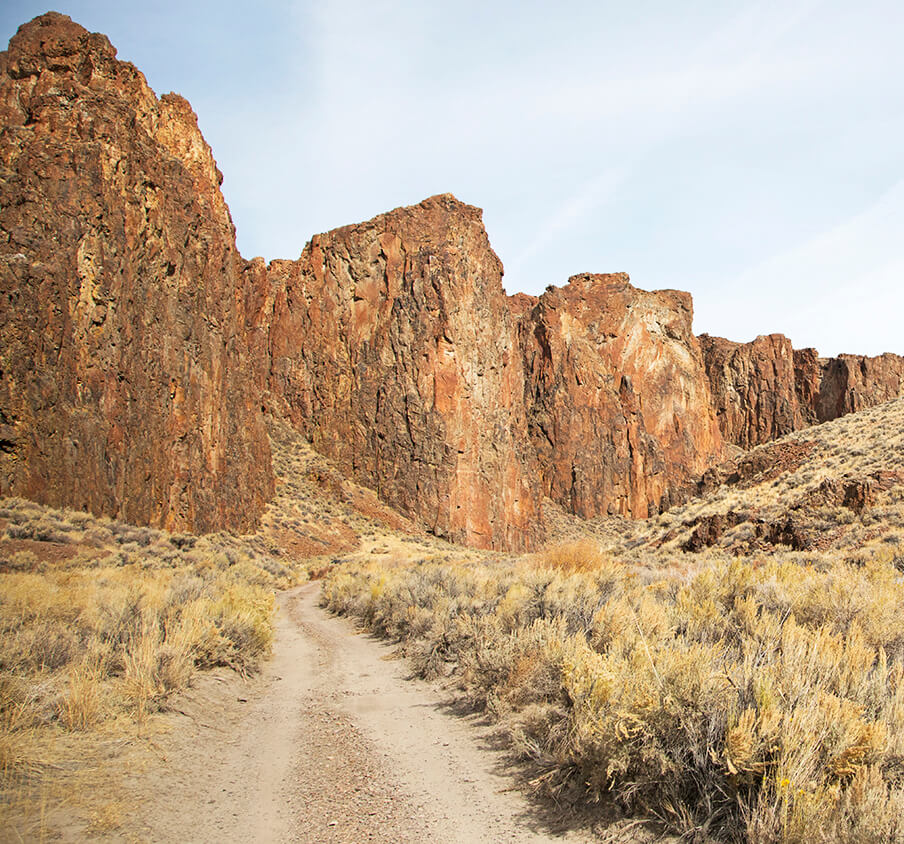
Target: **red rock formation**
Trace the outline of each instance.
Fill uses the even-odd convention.
[[[822,361],[820,388],[816,408],[816,416],[819,421],[827,421],[848,413],[855,412],[900,397],[904,394],[904,358],[893,354],[885,354],[875,357],[845,355]]]
[[[431,530],[451,539],[483,547],[525,548],[540,537],[538,496],[531,484],[533,459],[527,434],[520,355],[516,355],[513,323],[501,284],[502,266],[488,242],[479,210],[444,194],[358,224],[313,237],[298,262],[273,261],[265,278],[263,265],[249,267],[257,320],[257,342],[265,344],[270,353],[269,396],[321,452],[338,461],[355,479],[373,487],[385,501],[424,520]]]
[[[539,297],[504,295],[501,263],[491,249],[478,210],[445,195],[313,238],[297,261],[241,261],[214,160],[187,102],[172,93],[158,100],[134,66],[118,61],[107,39],[50,12],[20,29],[0,61],[0,491],[175,529],[245,528],[251,525],[274,488],[261,406],[278,411],[347,473],[442,536],[483,547],[525,549],[542,538],[541,499],[545,495],[582,517],[617,513],[641,518],[668,505],[689,479],[700,475],[722,457],[722,437],[745,446],[902,394],[904,359],[889,356],[821,361],[813,350],[796,351],[778,334],[743,345],[704,336],[707,378],[687,293],[635,290],[624,275],[581,275]]]
[[[817,409],[822,378],[822,371],[823,363],[814,347],[793,351],[794,371],[794,390],[798,407],[800,426],[805,427],[819,422]]]
[[[667,506],[677,490],[722,457],[722,442],[712,409],[699,347],[691,329],[692,305],[690,294],[674,291],[645,292],[630,286],[627,274],[601,275],[576,275],[563,288],[548,288],[529,312],[526,301],[513,302],[513,311],[522,314],[518,325],[526,376],[525,394],[532,442],[536,450],[544,494],[584,518],[614,513],[642,518]]]
[[[874,357],[843,355],[837,358],[820,359],[814,349],[792,350],[790,339],[774,333],[744,344],[706,335],[700,337],[706,368],[722,434],[726,440],[744,448],[752,448],[809,425],[830,420],[904,395],[904,358],[891,354]]]
[[[538,297],[520,292],[508,297],[507,301],[510,312],[515,319],[523,319],[538,304]]]
[[[479,211],[445,195],[313,238],[298,261],[249,264],[245,310],[259,361],[269,353],[268,398],[313,444],[393,505],[422,519],[440,535],[486,547],[528,547],[541,536],[539,497],[543,493],[584,517],[614,512],[642,517],[667,505],[676,490],[721,457],[721,441],[713,415],[699,349],[691,331],[692,308],[689,295],[671,291],[649,294],[631,288],[626,276],[582,276],[538,299],[521,294],[506,298],[501,285],[501,265],[489,245]]]
[[[21,494],[47,504],[72,506],[166,528],[202,530],[250,527],[272,490],[269,449],[257,396],[242,375],[242,326],[236,322],[236,301],[244,297],[232,223],[219,189],[221,177],[188,103],[172,93],[158,100],[133,65],[120,62],[106,37],[90,33],[60,14],[48,13],[21,27],[0,59],[0,424],[0,494]]]
[[[795,389],[795,357],[789,339],[779,334],[758,337],[752,343],[741,344],[704,334],[699,337],[719,425],[724,439],[746,449],[777,438],[802,427],[803,421]]]

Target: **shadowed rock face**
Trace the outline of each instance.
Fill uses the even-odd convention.
[[[0,491],[172,529],[250,528],[273,489],[269,450],[258,399],[242,372],[242,328],[237,322],[242,264],[234,246],[234,228],[219,189],[220,176],[188,102],[173,94],[157,99],[133,65],[118,61],[106,37],[88,32],[64,16],[50,12],[21,27],[0,59],[0,460]]]
[[[424,520],[431,530],[455,540],[483,547],[525,548],[541,537],[538,496],[531,484],[533,462],[523,401],[523,373],[501,279],[503,268],[488,242],[479,210],[444,194],[361,223],[313,237],[298,261],[252,266],[250,287],[259,290],[258,344],[266,344],[271,364],[266,382],[272,399],[321,452],[337,460],[353,477],[375,488],[385,501]]]
[[[736,343],[720,338],[701,334],[700,341],[720,428],[725,439],[744,448],[752,448],[809,425],[830,420],[904,395],[904,358],[889,353],[876,357],[844,355],[837,358],[820,359],[814,349],[792,350],[790,340],[781,334],[758,337],[750,343]]]
[[[751,343],[741,344],[703,334],[699,338],[710,382],[715,409],[721,431],[726,440],[747,449],[803,427],[804,423],[795,387],[795,359],[790,340],[779,334],[758,337]]]
[[[698,476],[722,456],[722,441],[713,411],[699,347],[691,329],[692,311],[691,295],[676,291],[645,292],[630,286],[627,274],[599,275],[575,275],[563,288],[551,288],[532,304],[527,297],[512,297],[511,308],[519,318],[519,335],[526,377],[525,394],[531,440],[536,451],[544,494],[582,517],[612,514],[645,517],[666,507],[689,478]]]

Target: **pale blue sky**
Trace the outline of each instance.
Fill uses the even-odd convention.
[[[775,331],[787,333],[798,347],[815,345],[821,353],[904,351],[904,3],[798,0],[751,2],[519,2],[339,0],[335,2],[56,2],[56,9],[110,38],[122,58],[136,63],[158,95],[173,89],[190,99],[224,176],[242,255],[295,258],[311,235],[446,191],[482,208],[492,244],[504,262],[506,290],[537,293],[575,273],[628,271],[638,287],[687,289],[695,296],[695,329],[740,340]],[[0,37],[5,43],[19,24],[48,8],[28,0],[6,0],[0,12]]]

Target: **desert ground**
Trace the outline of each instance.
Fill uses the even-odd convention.
[[[805,824],[822,823],[828,839],[850,840],[846,822],[867,840],[894,840],[901,684],[900,551],[904,520],[900,432],[904,403],[900,400],[794,434],[730,460],[703,495],[653,519],[582,521],[559,512],[558,535],[544,552],[522,555],[470,550],[433,538],[348,480],[283,426],[271,432],[280,483],[258,534],[186,537],[7,499],[2,512],[3,828],[7,840],[240,841],[518,841],[661,840],[688,834],[720,840],[808,840]]]

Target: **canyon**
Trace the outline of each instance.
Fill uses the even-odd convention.
[[[725,440],[746,449],[765,443],[802,428],[874,406],[904,395],[904,358],[893,353],[871,357],[845,354],[834,358],[820,358],[814,348],[795,350],[788,338],[779,334],[758,337],[750,343],[737,343],[717,337],[700,336],[706,370],[720,429]]]
[[[157,98],[135,66],[118,60],[110,41],[53,12],[22,25],[0,60],[0,492],[176,531],[252,530],[275,488],[267,425],[275,418],[287,421],[346,474],[439,536],[476,547],[521,550],[543,544],[548,503],[584,518],[613,515],[644,519],[683,499],[696,479],[725,459],[726,443],[746,449],[787,433],[904,395],[904,358],[894,355],[824,359],[777,334],[742,343],[692,333],[692,296],[681,291],[636,289],[625,274],[579,274],[539,296],[506,295],[502,263],[490,245],[480,210],[446,194],[311,238],[297,260],[247,261],[239,254],[219,171],[189,103],[174,93]]]

